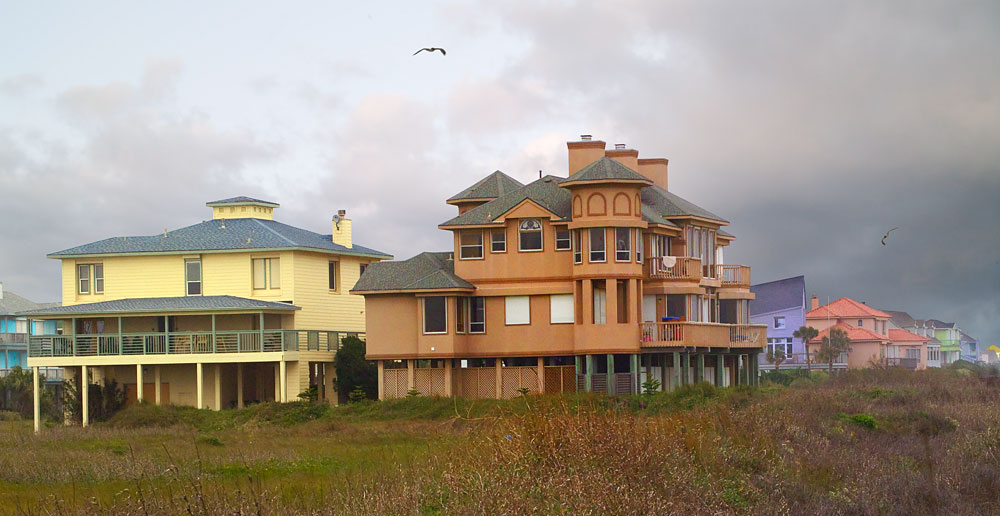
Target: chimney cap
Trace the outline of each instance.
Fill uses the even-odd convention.
[[[337,214],[341,216],[342,217],[346,215],[346,210],[342,209],[340,209]]]
[[[622,143],[616,143],[615,145],[615,149],[617,150],[626,149],[626,144]]]
[[[592,139],[592,135],[588,134],[581,134],[580,137],[581,141],[591,141]]]

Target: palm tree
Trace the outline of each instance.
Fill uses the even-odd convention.
[[[838,328],[831,328],[828,336],[823,337],[817,357],[821,360],[828,361],[829,372],[832,373],[834,360],[841,354],[849,351],[850,347],[850,341],[846,332]]]
[[[780,365],[787,359],[786,354],[782,348],[770,348],[767,352],[766,357],[768,361],[774,364],[776,371],[780,369]]]
[[[807,369],[811,371],[811,361],[808,346],[808,342],[817,336],[819,332],[814,328],[810,326],[802,326],[793,333],[793,337],[801,339],[807,356]]]

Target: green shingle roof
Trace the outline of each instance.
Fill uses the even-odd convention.
[[[19,313],[21,315],[43,315],[111,313],[160,312],[258,310],[298,310],[299,307],[289,304],[224,295],[222,296],[200,296],[145,298],[132,298],[31,310]]]
[[[501,196],[506,193],[520,188],[524,186],[523,184],[500,171],[497,170],[463,191],[448,199],[447,202],[459,201],[467,199],[494,199]]]
[[[498,217],[527,199],[532,201],[567,221],[571,218],[571,193],[558,185],[567,179],[549,175],[470,210],[442,224],[441,227],[490,224]]]
[[[250,218],[211,220],[155,236],[114,237],[52,253],[48,256],[57,257],[109,254],[236,250],[300,248],[354,255],[369,256],[379,258],[392,258],[389,254],[358,245],[348,248],[333,242],[331,235],[323,235],[270,220]]]
[[[657,185],[651,185],[642,189],[641,194],[641,202],[645,205],[650,205],[661,217],[675,217],[694,216],[722,222],[728,222],[727,220],[696,205],[668,191]]]
[[[454,261],[450,252],[425,252],[403,261],[389,261],[370,264],[352,290],[361,292],[384,291],[456,289],[475,289],[474,285],[454,274]]]
[[[607,157],[604,157],[590,164],[567,178],[564,182],[567,183],[587,181],[607,181],[611,180],[628,181],[639,181],[649,183],[653,182],[646,177],[630,169],[617,161]]]

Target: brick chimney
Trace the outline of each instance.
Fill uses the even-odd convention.
[[[606,142],[599,140],[592,140],[591,135],[581,135],[581,141],[567,142],[568,152],[568,175],[572,175],[588,165],[604,157]]]
[[[638,150],[627,148],[625,144],[615,144],[615,148],[612,150],[607,150],[604,155],[620,163],[633,171],[639,172],[638,157]]]
[[[668,190],[668,160],[665,158],[645,158],[637,160],[638,164],[638,172],[653,181],[655,185],[659,186],[665,190]]]
[[[819,307],[819,302],[818,297],[814,292],[811,297],[811,306],[810,310],[814,310]]]
[[[349,249],[353,247],[352,242],[352,224],[350,219],[346,218],[346,210],[339,210],[337,214],[333,217],[332,232],[332,239],[333,243],[341,245]]]

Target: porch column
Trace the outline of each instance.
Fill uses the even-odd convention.
[[[589,354],[585,356],[586,363],[585,382],[585,388],[586,392],[592,392],[592,377],[594,365],[593,356]]]
[[[213,313],[211,316],[212,328],[211,332],[212,348],[213,353],[217,352],[216,328],[216,314]],[[238,341],[238,336],[237,339]],[[276,399],[277,401],[277,396]]]
[[[690,354],[686,351],[681,354],[681,385],[688,385],[690,382]]]
[[[40,433],[40,399],[39,376],[39,367],[37,366],[32,367],[33,373],[33,406],[34,428],[34,433],[36,434]]]
[[[720,353],[716,355],[716,380],[715,378],[716,387],[723,387],[725,382],[724,381],[724,374],[725,370],[724,361],[724,355]]]
[[[324,398],[330,406],[337,406],[339,403],[339,397],[335,387],[335,383],[337,378],[336,371],[332,362],[320,364],[323,369],[323,376],[324,382],[323,386],[324,392]]]
[[[136,364],[136,373],[137,395],[137,402],[141,403],[143,400],[143,373],[141,364]]]
[[[161,406],[161,374],[160,365],[154,365],[154,399],[157,406]]]
[[[495,391],[496,399],[502,399],[503,390],[502,389],[502,360],[499,358],[495,358]]]
[[[244,370],[243,363],[237,363],[237,408],[242,409],[244,406]]]
[[[753,385],[759,385],[759,356],[757,353],[753,353],[751,358],[753,369]]]
[[[89,384],[87,366],[81,366],[81,423],[83,427],[89,426]]]
[[[384,397],[384,360],[378,360],[377,365],[378,399],[383,401]]]
[[[669,391],[669,377],[667,373],[666,359],[667,355],[666,353],[661,353],[660,356],[661,367],[660,374],[660,384],[661,382],[660,390],[664,392]]]
[[[325,371],[323,362],[315,365],[316,371],[317,400],[321,402],[326,401],[326,396],[325,389],[326,385],[325,380]],[[314,367],[310,362],[310,371]]]
[[[681,354],[676,351],[672,353],[672,371],[673,375],[672,387],[675,389],[682,385],[681,374]]]
[[[196,365],[196,398],[197,402],[196,407],[200,409],[204,408],[203,397],[203,364],[199,361]]]
[[[259,331],[260,347],[260,351],[264,351],[264,313],[260,311],[259,318]]]
[[[279,376],[280,398],[281,402],[283,403],[287,402],[287,366],[285,361],[281,360],[279,363]]]
[[[415,359],[407,359],[407,386],[408,390],[413,390],[415,387]]]
[[[698,353],[697,356],[696,382],[699,383],[707,381],[705,377],[705,357],[704,353]]]
[[[218,364],[214,364],[214,384],[213,409],[217,411],[221,410],[221,364],[216,363]]]
[[[545,393],[545,386],[544,363],[544,357],[538,357],[537,360],[538,389],[540,394]]]
[[[444,360],[444,395],[448,397],[452,396],[452,385],[453,381],[452,378],[453,373],[452,366],[452,359],[449,358]]]

